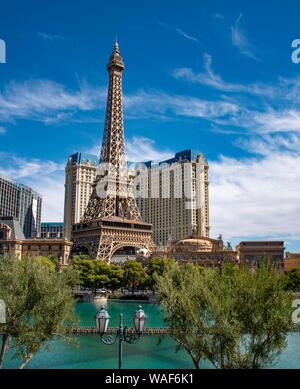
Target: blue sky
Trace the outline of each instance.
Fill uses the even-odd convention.
[[[0,12],[0,38],[6,41],[7,53],[6,64],[0,64],[0,172],[31,186],[42,194],[44,199],[42,218],[46,221],[61,220],[63,215],[64,167],[68,155],[78,151],[98,153],[101,144],[107,82],[106,64],[117,35],[125,66],[123,84],[126,144],[129,160],[163,159],[182,149],[193,148],[204,153],[210,164],[210,196],[212,236],[222,233],[225,238],[235,243],[242,239],[262,238],[285,239],[288,251],[300,250],[299,192],[300,188],[300,66],[291,61],[291,42],[300,36],[299,21],[300,3],[295,1],[254,1],[250,2],[230,1],[99,1],[20,1],[1,1]]]

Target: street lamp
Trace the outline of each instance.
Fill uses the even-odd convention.
[[[96,319],[96,325],[97,329],[100,334],[100,338],[102,342],[109,345],[114,344],[118,339],[119,343],[119,359],[118,368],[121,369],[122,367],[122,342],[124,341],[130,344],[133,344],[137,342],[143,333],[145,324],[147,317],[144,312],[141,305],[139,305],[133,316],[133,321],[135,333],[128,332],[128,328],[123,326],[123,316],[121,313],[120,316],[119,326],[115,336],[107,334],[108,324],[109,324],[110,316],[104,306],[102,306],[99,312],[98,311],[95,317]]]

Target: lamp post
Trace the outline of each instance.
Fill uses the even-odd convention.
[[[143,333],[144,328],[147,317],[140,304],[138,308],[135,312],[133,318],[135,333],[128,332],[128,328],[123,326],[123,316],[121,313],[120,316],[119,326],[115,336],[107,334],[108,324],[109,324],[110,316],[104,306],[102,306],[99,312],[95,315],[96,321],[96,325],[97,329],[100,334],[100,338],[102,342],[108,345],[114,344],[118,339],[119,345],[119,357],[118,368],[121,369],[122,367],[122,342],[124,341],[130,344],[136,343],[140,338]]]

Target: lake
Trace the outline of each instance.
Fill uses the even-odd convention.
[[[116,368],[118,361],[118,344],[108,346],[102,343],[97,335],[80,335],[74,337],[78,345],[69,344],[60,340],[56,340],[50,343],[51,352],[42,349],[28,364],[26,368],[69,369],[91,368],[93,369]],[[161,342],[159,342],[159,336],[145,335],[135,344],[131,345],[123,343],[123,368],[193,368],[190,358],[184,350],[175,353],[176,344],[169,336],[163,336]],[[290,368],[295,369],[300,368],[300,333],[296,332],[288,334],[288,345],[276,362],[273,367],[276,368]],[[124,325],[132,327],[132,320],[133,314],[139,303],[111,302],[108,303],[108,310],[111,317],[110,324],[113,327],[118,325],[119,318],[119,314],[123,313],[124,321]],[[94,303],[80,303],[76,305],[76,310],[80,318],[80,325],[85,326],[95,326],[94,315],[100,307],[98,302]],[[142,305],[148,317],[146,324],[149,327],[163,327],[162,314],[158,305],[143,303]],[[4,364],[4,368],[17,368],[20,362],[12,358],[11,350]],[[201,368],[212,368],[209,362],[203,361]]]

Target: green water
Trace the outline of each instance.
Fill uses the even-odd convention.
[[[97,335],[82,335],[74,337],[79,345],[76,346],[57,340],[50,343],[51,352],[42,350],[28,363],[27,368],[41,368],[58,369],[67,368],[71,369],[88,368],[116,368],[118,359],[118,348],[117,344],[109,346],[102,343]],[[193,366],[188,355],[185,351],[175,352],[175,341],[164,335],[162,342],[158,345],[159,337],[155,336],[144,335],[137,344],[131,345],[124,343],[123,354],[123,368],[192,368]],[[300,333],[291,333],[288,337],[288,345],[274,366],[276,368],[300,368]],[[119,313],[123,313],[124,317],[124,325],[132,326],[132,317],[133,313],[137,307],[138,303],[129,303],[109,302],[108,308],[111,318],[110,326],[118,326],[118,321]],[[76,309],[80,317],[80,323],[85,326],[94,325],[94,316],[99,308],[99,304],[87,303],[82,303],[77,305]],[[143,304],[143,307],[148,317],[147,324],[150,327],[163,327],[162,315],[158,306],[150,304]],[[11,350],[4,364],[4,368],[14,368],[18,367],[19,361],[12,358]],[[201,364],[203,368],[212,368],[209,362],[205,361]]]

